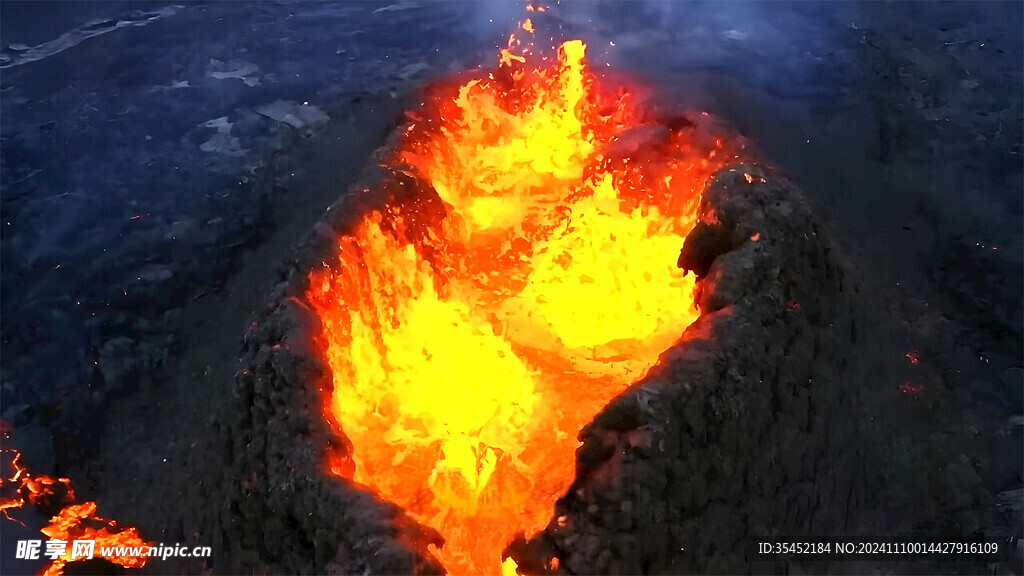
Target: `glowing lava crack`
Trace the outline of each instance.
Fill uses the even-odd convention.
[[[151,545],[140,537],[137,528],[119,526],[116,522],[98,516],[96,502],[76,503],[69,478],[57,478],[43,474],[33,474],[20,464],[21,453],[15,449],[5,448],[0,451],[3,455],[5,469],[0,481],[0,512],[6,520],[25,525],[10,514],[28,506],[58,511],[40,531],[49,539],[45,557],[37,548],[38,556],[51,559],[41,572],[41,576],[60,576],[69,563],[98,558],[128,568],[140,568],[146,565],[148,558],[145,554]],[[73,547],[79,540],[92,543],[93,552],[81,553]],[[5,431],[3,441],[9,441]]]
[[[307,298],[322,321],[326,360],[333,375],[333,394],[328,401],[328,417],[351,443],[350,461],[332,462],[335,472],[366,486],[444,536],[445,545],[435,552],[450,573],[491,573],[515,568],[511,559],[501,566],[502,552],[518,532],[532,533],[546,526],[555,502],[573,482],[578,431],[607,403],[645,373],[699,315],[694,302],[694,278],[676,267],[678,253],[694,224],[701,191],[713,172],[737,157],[720,138],[701,137],[689,122],[660,123],[633,104],[625,87],[605,85],[586,69],[583,42],[570,40],[559,48],[557,63],[548,68],[531,68],[531,58],[503,50],[500,67],[488,76],[456,86],[435,86],[438,94],[413,116],[387,163],[416,181],[416,195],[390,198],[384,208],[367,213],[351,233],[337,239],[338,260],[310,274]]]

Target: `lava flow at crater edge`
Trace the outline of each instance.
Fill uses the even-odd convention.
[[[366,486],[445,536],[445,545],[435,553],[451,574],[510,572],[516,564],[501,553],[518,532],[531,533],[546,526],[556,501],[573,482],[578,431],[607,403],[648,371],[699,314],[694,302],[695,279],[675,266],[679,250],[696,221],[700,193],[712,172],[738,157],[728,144],[685,120],[665,121],[640,108],[629,91],[592,73],[585,64],[585,44],[577,39],[563,43],[551,64],[520,47],[514,35],[492,74],[460,84],[443,84],[412,118],[387,164],[419,183],[417,197],[391,198],[382,209],[368,213],[351,233],[338,238],[338,262],[312,272],[307,296],[323,323],[324,354],[335,382],[326,415],[352,443],[351,459],[330,461],[333,472]]]

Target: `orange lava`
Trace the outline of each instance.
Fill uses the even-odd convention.
[[[308,298],[323,322],[325,356],[335,379],[327,415],[351,442],[354,468],[333,463],[333,470],[373,489],[446,537],[437,555],[451,574],[491,574],[514,571],[514,561],[502,561],[502,551],[518,532],[534,533],[548,524],[555,502],[573,482],[579,430],[605,405],[648,371],[699,314],[693,299],[695,280],[674,265],[685,237],[695,224],[700,190],[727,156],[721,139],[701,139],[695,130],[662,126],[634,103],[625,87],[605,84],[587,69],[583,41],[563,42],[555,64],[531,68],[531,57],[503,49],[498,68],[488,76],[440,90],[414,117],[391,161],[422,184],[413,197],[393,197],[383,209],[368,213],[352,233],[338,238],[338,264],[311,272]]]
[[[10,510],[20,508],[27,503],[35,506],[68,504],[74,502],[74,494],[68,478],[54,478],[50,476],[40,474],[34,475],[29,473],[20,463],[21,454],[13,450],[3,450],[3,452],[13,454],[11,465],[13,472],[11,476],[0,479],[0,489],[4,489],[0,495],[0,510],[8,520],[15,521],[9,514]]]
[[[129,568],[140,568],[146,564],[147,556],[132,556],[102,555],[103,547],[147,547],[151,545],[141,538],[135,527],[121,528],[113,521],[96,516],[96,502],[87,502],[67,506],[51,519],[49,524],[40,531],[52,540],[61,540],[69,543],[65,553],[51,562],[43,572],[43,576],[55,576],[61,574],[66,563],[82,559],[73,558],[72,542],[76,540],[94,540],[95,556],[103,558],[113,563]]]
[[[2,450],[14,454],[10,465],[13,471],[10,476],[0,479],[0,510],[9,521],[18,521],[10,516],[11,511],[21,508],[27,504],[45,507],[63,507],[41,531],[48,539],[67,542],[64,553],[50,562],[41,573],[45,576],[56,576],[62,574],[66,563],[89,559],[83,556],[73,558],[73,541],[78,540],[94,540],[94,557],[101,557],[113,563],[130,568],[139,568],[146,564],[147,556],[132,556],[102,555],[103,548],[114,546],[136,547],[149,546],[139,535],[136,528],[121,528],[113,521],[96,516],[96,502],[74,503],[75,497],[69,479],[31,473],[20,464],[20,453],[14,450]]]

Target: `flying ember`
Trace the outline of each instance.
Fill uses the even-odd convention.
[[[501,553],[518,532],[531,533],[547,525],[555,503],[574,480],[578,431],[608,402],[645,374],[699,314],[694,302],[695,279],[676,267],[679,250],[696,221],[700,192],[711,173],[734,157],[721,139],[702,137],[689,121],[664,122],[636,104],[626,87],[608,83],[588,71],[583,41],[563,42],[552,66],[533,66],[531,54],[502,50],[499,66],[489,75],[457,85],[442,85],[407,127],[388,164],[417,183],[414,198],[393,196],[383,208],[368,213],[352,233],[338,238],[338,262],[311,272],[308,298],[322,320],[324,353],[335,380],[327,416],[352,443],[351,464],[331,463],[335,473],[352,478],[440,532],[447,542],[435,553],[450,573],[497,573],[516,569]]]

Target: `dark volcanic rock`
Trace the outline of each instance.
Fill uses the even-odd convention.
[[[55,456],[53,436],[49,427],[41,424],[33,424],[16,428],[10,433],[11,444],[19,450],[21,455],[20,464],[34,473],[53,474],[55,470]]]
[[[731,247],[728,230],[722,224],[710,224],[700,221],[686,238],[677,263],[681,269],[693,272],[699,279],[704,277],[717,257],[729,251]]]
[[[116,337],[104,343],[99,352],[98,366],[103,378],[104,387],[109,394],[120,395],[133,391],[137,385],[142,373],[144,362],[135,351],[137,344],[134,340],[124,337]]]

